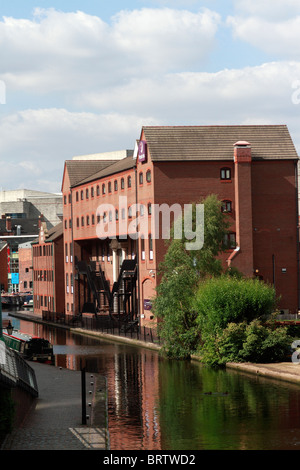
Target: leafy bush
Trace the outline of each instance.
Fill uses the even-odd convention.
[[[258,320],[253,320],[249,325],[245,322],[239,323],[231,323],[223,330],[219,330],[215,337],[208,338],[201,351],[203,362],[210,365],[223,365],[229,362],[245,362],[262,363],[279,362],[285,360],[290,351],[291,344],[292,340],[288,333],[287,328],[283,327],[274,329],[269,324],[263,324]]]
[[[249,279],[233,277],[226,275],[209,279],[201,283],[195,296],[194,309],[198,314],[197,320],[203,339],[205,339],[209,336],[213,336],[221,329],[226,328],[229,323],[251,322],[254,318],[266,318],[275,309],[276,299],[274,288],[256,279]]]

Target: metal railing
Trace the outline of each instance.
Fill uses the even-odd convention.
[[[29,365],[17,352],[9,348],[1,340],[0,371],[0,382],[8,386],[13,387],[17,386],[26,390],[33,396],[38,396],[38,388],[35,373],[33,369]]]
[[[70,327],[76,327],[88,330],[89,331],[97,331],[117,336],[129,338],[151,343],[161,345],[161,340],[157,332],[156,328],[152,328],[144,326],[140,326],[136,321],[126,322],[119,321],[118,318],[113,319],[107,315],[103,315],[95,317],[78,317],[70,315],[60,314],[55,312],[43,311],[42,318],[44,322],[49,322]]]

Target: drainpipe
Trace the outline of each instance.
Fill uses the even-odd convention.
[[[295,161],[295,184],[296,212],[296,232],[297,252],[297,271],[298,291],[298,296],[297,294],[298,300],[298,310],[300,310],[300,278],[299,267],[300,269],[299,262],[299,197],[298,190],[299,192],[298,177],[298,161]]]
[[[137,235],[136,242],[136,261],[137,259],[136,266],[137,272],[138,292],[138,301],[137,303],[138,311],[137,313],[139,321],[139,327],[140,325],[140,285],[139,266],[139,238]],[[136,162],[134,167],[135,171],[135,189],[136,203],[136,207],[137,209],[138,199],[138,184],[137,177],[138,179],[137,172],[137,165]],[[138,234],[138,229],[136,224],[136,230]]]
[[[231,253],[229,257],[226,261],[228,264],[228,268],[230,268],[232,260],[236,257],[240,250],[240,247],[236,247],[232,253]]]

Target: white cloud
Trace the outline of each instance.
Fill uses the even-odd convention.
[[[138,116],[107,113],[101,115],[90,113],[73,113],[64,109],[57,109],[25,110],[0,118],[0,131],[1,151],[0,155],[1,171],[1,186],[9,184],[20,188],[24,182],[27,187],[46,190],[44,186],[46,182],[51,190],[56,186],[56,191],[60,190],[64,161],[68,159],[72,159],[74,155],[88,154],[129,148],[134,149],[135,139],[139,137],[140,128],[145,123],[152,124],[158,122],[153,119],[142,119]],[[10,175],[10,179],[3,175]]]
[[[0,23],[1,62],[0,67],[0,76],[10,88],[17,90],[27,90],[46,93],[62,90],[67,92],[90,86],[101,86],[122,80],[137,74],[152,74],[175,70],[180,70],[182,66],[191,69],[200,64],[212,47],[220,19],[219,15],[206,9],[198,13],[166,9],[147,9],[119,12],[112,20],[111,24],[107,24],[98,17],[89,15],[80,11],[73,13],[64,13],[53,9],[45,10],[37,9],[32,20],[17,19],[5,17]]]
[[[277,19],[282,20],[288,18],[292,18],[296,15],[300,14],[300,5],[299,0],[234,0],[234,4],[237,11],[243,14],[250,15],[258,17],[262,17],[268,20],[272,20]]]
[[[216,73],[187,73],[169,74],[157,79],[136,79],[123,86],[116,87],[110,92],[105,91],[96,93],[85,94],[81,96],[83,106],[94,106],[94,109],[108,110],[118,108],[119,112],[124,112],[130,107],[133,113],[146,113],[172,121],[176,115],[179,120],[192,120],[201,121],[209,119],[213,122],[217,120],[237,122],[247,116],[247,119],[251,114],[257,118],[258,110],[263,118],[273,119],[275,110],[288,111],[291,106],[292,88],[293,83],[300,75],[300,62],[274,62],[255,67],[247,67],[243,69],[222,70]]]
[[[270,54],[277,56],[300,59],[300,15],[294,18],[275,22],[255,17],[244,18],[238,17],[229,17],[227,21],[228,25],[232,27],[234,36]]]

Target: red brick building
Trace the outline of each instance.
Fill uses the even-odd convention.
[[[39,237],[37,241],[32,243],[33,289],[33,300],[34,312],[40,314],[44,311],[57,312],[63,313],[65,308],[64,289],[64,270],[63,247],[63,224],[61,223],[48,231],[45,222],[42,222],[39,233]]]
[[[224,256],[224,263],[229,266],[235,266],[247,276],[256,276],[275,285],[277,294],[281,296],[280,307],[292,313],[298,312],[298,237],[297,170],[298,156],[286,126],[251,126],[221,126],[143,127],[134,154],[115,162],[107,160],[92,161],[74,160],[66,162],[62,186],[64,204],[63,227],[65,292],[65,312],[72,314],[86,312],[103,311],[120,312],[120,301],[122,312],[130,312],[134,316],[139,316],[144,324],[151,324],[153,318],[151,310],[151,299],[155,294],[158,267],[165,254],[165,239],[153,235],[157,227],[151,225],[154,207],[160,209],[164,203],[170,208],[176,204],[183,209],[184,205],[198,201],[210,194],[217,194],[232,221],[231,236],[232,248]],[[133,281],[138,272],[136,287],[133,295]]]
[[[19,245],[19,291],[20,293],[24,293],[28,292],[31,293],[33,288],[33,281],[32,277],[33,273],[32,268],[32,247],[31,242],[27,242],[29,243],[24,243]]]

